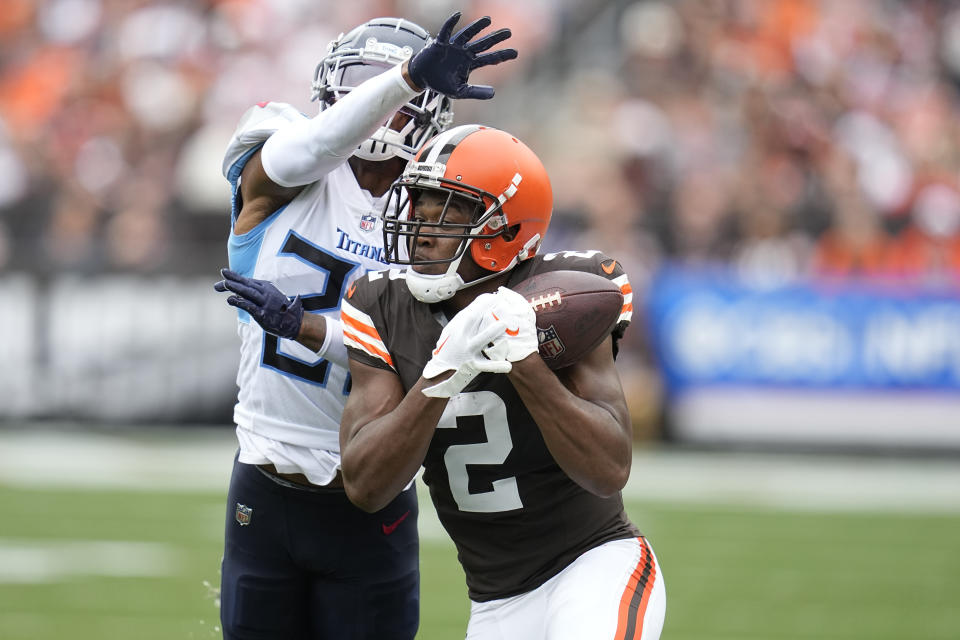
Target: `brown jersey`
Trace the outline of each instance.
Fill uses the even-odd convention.
[[[528,592],[554,576],[584,552],[607,541],[638,536],[639,532],[626,516],[620,494],[605,499],[592,494],[570,479],[552,458],[536,424],[506,375],[482,373],[449,401],[425,456],[423,477],[443,525],[455,543],[473,601],[486,601]],[[416,300],[406,286],[401,270],[370,273],[358,280],[341,307],[345,339],[351,359],[397,373],[407,391],[416,384],[443,328],[436,307]],[[618,262],[598,252],[566,252],[536,256],[519,264],[512,272],[508,285],[549,270],[576,270],[594,272],[615,281],[625,294],[625,305],[613,333],[615,346],[629,322],[632,310],[630,286]]]

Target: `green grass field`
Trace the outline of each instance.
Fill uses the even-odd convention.
[[[627,510],[653,541],[666,577],[668,604],[663,640],[797,640],[801,639],[944,640],[960,638],[960,515],[905,515],[683,506],[630,502]],[[4,640],[202,639],[219,637],[216,595],[223,512],[222,493],[210,493],[43,489],[0,486],[0,637]],[[430,537],[422,548],[422,640],[462,639],[468,610],[463,580],[450,543]]]

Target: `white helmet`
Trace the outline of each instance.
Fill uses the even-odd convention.
[[[345,35],[341,35],[329,44],[327,53],[315,69],[311,100],[319,100],[321,111],[366,80],[403,61],[420,51],[428,43],[429,33],[415,23],[399,18],[377,18],[355,28]],[[428,89],[403,106],[399,112],[409,114],[410,119],[398,132],[390,128],[390,118],[353,153],[363,160],[380,161],[398,157],[408,160],[412,159],[426,141],[449,126],[454,118],[450,98]]]

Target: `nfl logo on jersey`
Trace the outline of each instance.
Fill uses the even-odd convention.
[[[235,515],[236,521],[242,526],[250,525],[253,509],[241,503],[237,503]]]
[[[360,220],[359,226],[362,231],[369,232],[375,228],[377,219],[375,215],[369,213],[363,215]]]
[[[542,357],[547,358],[553,358],[559,356],[565,349],[553,325],[545,329],[538,328],[538,336],[539,350]]]

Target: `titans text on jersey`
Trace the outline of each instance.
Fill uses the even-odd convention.
[[[384,256],[382,246],[368,244],[355,240],[351,239],[349,233],[337,227],[337,232],[339,235],[339,240],[336,246],[354,255],[367,258],[371,258],[379,262],[384,265],[388,264]]]

